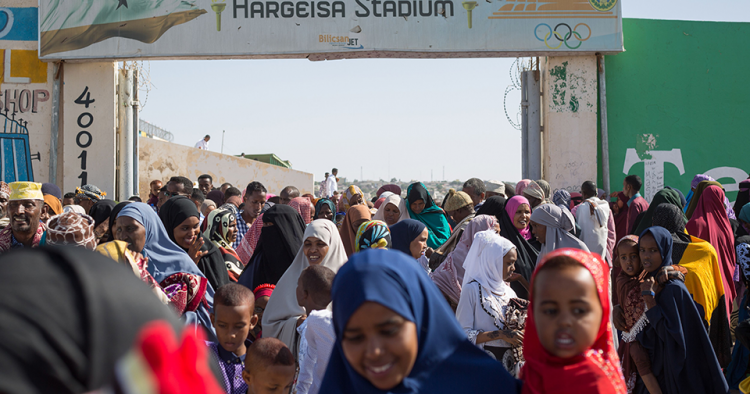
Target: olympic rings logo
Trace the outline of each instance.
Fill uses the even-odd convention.
[[[535,27],[534,32],[535,36],[539,41],[543,41],[549,49],[559,49],[564,44],[569,49],[574,50],[579,48],[583,42],[588,40],[591,36],[592,32],[590,27],[584,23],[580,23],[571,28],[567,23],[558,23],[553,30],[549,24],[541,23]],[[586,27],[588,31],[587,37],[583,38],[577,29],[582,26]],[[548,31],[541,39],[538,34],[538,29],[542,26],[547,27]],[[578,41],[578,45],[574,46],[570,46],[569,41],[574,37]],[[550,45],[550,41],[552,41],[552,36],[560,42],[554,47]],[[565,34],[561,34],[557,29],[561,27],[567,28],[568,30]]]

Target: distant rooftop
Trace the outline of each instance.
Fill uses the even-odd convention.
[[[262,162],[282,167],[291,169],[292,165],[290,161],[283,160],[279,158],[279,157],[272,153],[268,154],[246,154],[237,155],[244,158]]]

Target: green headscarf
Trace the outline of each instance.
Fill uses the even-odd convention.
[[[436,249],[448,240],[451,234],[451,229],[443,210],[435,204],[428,191],[422,183],[418,182],[410,185],[407,191],[407,210],[411,218],[419,221],[425,224],[429,231],[429,235],[427,243],[429,247]],[[415,214],[411,208],[411,203],[422,199],[425,203],[423,211],[419,214]]]
[[[664,189],[659,191],[655,194],[649,207],[635,229],[634,234],[642,234],[647,228],[652,227],[652,223],[653,215],[659,205],[664,204],[671,204],[681,208],[682,203],[679,195],[676,191],[669,189]],[[683,216],[684,222],[687,223],[687,219]]]

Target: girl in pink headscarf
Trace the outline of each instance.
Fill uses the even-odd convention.
[[[505,208],[514,225],[524,239],[530,240],[532,236],[530,228],[531,207],[528,199],[520,195],[516,195],[507,201]]]

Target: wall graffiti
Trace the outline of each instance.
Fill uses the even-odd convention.
[[[34,156],[31,156],[29,134],[27,126],[29,123],[21,118],[16,119],[16,112],[10,113],[7,109],[3,112],[0,112],[0,120],[3,124],[3,128],[0,134],[0,173],[4,182],[23,181],[35,181],[31,160],[40,160],[41,156],[38,151]]]

